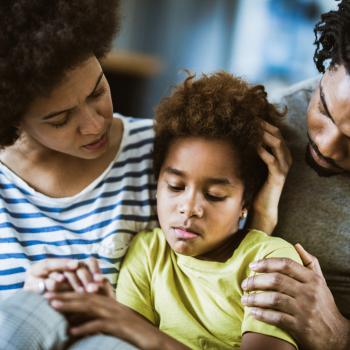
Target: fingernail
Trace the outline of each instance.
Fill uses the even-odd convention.
[[[91,283],[90,282],[87,286],[86,290],[88,291],[86,292],[92,293],[97,292],[98,288],[95,284]]]
[[[246,279],[244,280],[243,281],[241,285],[242,289],[244,289],[244,291],[247,287],[248,283]]]
[[[51,306],[55,308],[58,307],[58,308],[62,306],[63,304],[63,303],[57,300],[52,300],[50,303]]]
[[[45,299],[49,299],[54,297],[55,295],[55,294],[51,292],[47,292],[43,294],[43,296]]]
[[[248,297],[245,295],[244,294],[241,298],[242,305],[243,304],[247,304],[248,300]]]
[[[69,332],[74,335],[75,334],[79,333],[78,332],[76,328],[70,328]]]
[[[60,274],[56,276],[57,282],[63,282],[65,279],[64,275]]]
[[[257,314],[257,309],[255,308],[251,308],[249,312],[251,315],[256,316]]]
[[[78,287],[77,290],[77,292],[81,294],[85,292],[84,288],[82,287]]]
[[[254,269],[258,267],[258,262],[253,262],[249,264],[249,267],[254,270]]]
[[[102,282],[104,280],[104,276],[99,273],[97,273],[93,275],[93,278],[95,282]]]
[[[68,262],[68,267],[72,269],[76,269],[78,266],[78,261],[74,260]]]

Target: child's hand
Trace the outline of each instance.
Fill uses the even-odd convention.
[[[291,154],[278,128],[264,121],[262,123],[264,131],[263,140],[263,144],[259,147],[258,152],[262,160],[264,161],[268,168],[268,176],[267,180],[255,198],[253,205],[253,211],[250,224],[250,228],[258,229],[270,234],[271,234],[277,224],[278,218],[278,204],[288,172],[292,163],[292,159]],[[266,149],[268,148],[272,151],[270,152]]]

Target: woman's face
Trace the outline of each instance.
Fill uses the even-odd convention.
[[[228,142],[218,140],[208,140],[198,137],[188,137],[175,140],[171,145],[161,169],[157,189],[157,206],[159,221],[167,241],[173,250],[181,254],[205,258],[209,256],[214,259],[213,252],[220,247],[237,231],[239,219],[242,214],[244,186],[242,180],[238,177],[237,158]]]
[[[110,140],[110,134],[113,117],[113,110],[109,86],[98,61],[94,56],[87,60],[72,70],[68,71],[64,79],[52,92],[49,96],[35,99],[22,119],[20,126],[20,139],[28,142],[31,147],[58,152],[83,159],[95,159],[102,155],[108,148]]]

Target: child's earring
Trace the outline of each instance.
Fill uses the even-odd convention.
[[[239,229],[243,229],[246,223],[246,221],[248,214],[248,210],[245,208],[244,208],[241,213],[239,220],[238,227]]]

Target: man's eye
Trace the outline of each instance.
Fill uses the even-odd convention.
[[[318,107],[320,113],[324,115],[326,114],[325,111],[325,110],[321,102],[319,102]]]
[[[207,200],[214,202],[224,201],[226,198],[226,196],[220,196],[208,193],[206,195]]]
[[[173,192],[179,192],[183,190],[184,188],[183,186],[177,185],[173,185],[168,183],[167,185],[169,190]]]

